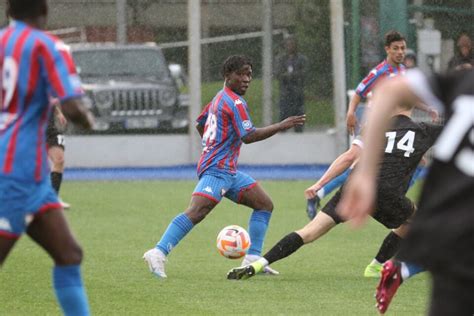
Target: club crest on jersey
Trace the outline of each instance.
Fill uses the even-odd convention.
[[[238,99],[234,101],[234,103],[237,107],[237,105],[241,105],[244,103],[239,99]]]
[[[242,125],[245,130],[248,130],[252,128],[252,122],[250,120],[246,120],[242,122]]]

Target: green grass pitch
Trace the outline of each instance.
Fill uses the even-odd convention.
[[[293,255],[272,265],[281,273],[278,277],[258,276],[246,281],[229,281],[224,277],[229,269],[240,264],[240,260],[230,260],[220,256],[215,248],[215,239],[220,229],[233,223],[246,227],[251,210],[226,201],[222,203],[182,241],[169,258],[167,268],[168,280],[159,280],[152,276],[142,259],[142,254],[154,245],[172,218],[187,207],[195,181],[146,181],[140,182],[70,182],[63,185],[62,197],[74,207],[66,213],[70,223],[85,252],[83,273],[93,315],[222,315],[226,314],[285,315],[377,315],[373,295],[377,280],[363,278],[363,270],[376,253],[388,230],[372,220],[361,231],[354,231],[342,224],[321,239],[302,248]],[[0,273],[0,315],[58,315],[60,311],[55,301],[51,283],[51,259],[27,237],[23,237],[12,251]],[[307,223],[303,192],[311,183],[307,181],[261,181],[263,186],[273,199],[275,208],[264,248],[266,251],[283,236]],[[404,284],[392,303],[387,315],[424,315],[429,292],[429,277],[422,273]],[[415,188],[409,193],[414,197],[419,189]]]

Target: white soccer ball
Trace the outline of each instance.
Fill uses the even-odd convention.
[[[247,231],[243,228],[237,225],[231,225],[222,229],[219,233],[217,237],[217,248],[220,254],[225,257],[231,259],[237,259],[243,257],[247,252],[251,244],[250,237]]]

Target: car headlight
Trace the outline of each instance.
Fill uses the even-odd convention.
[[[113,98],[113,94],[109,91],[100,91],[94,93],[94,98],[95,106],[98,108],[99,112],[104,113],[102,114],[108,113],[111,109],[114,101]]]
[[[176,91],[173,89],[165,89],[159,92],[159,100],[160,104],[166,107],[168,107],[172,106],[176,103],[177,97]]]

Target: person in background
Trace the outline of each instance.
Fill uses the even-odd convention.
[[[279,82],[280,90],[279,106],[280,112],[280,121],[281,121],[291,116],[303,115],[305,113],[304,104],[305,75],[307,68],[307,57],[298,52],[298,48],[296,38],[292,36],[285,39],[285,53],[277,57],[275,68],[275,75]],[[303,132],[303,125],[295,126],[295,132]]]
[[[454,57],[449,61],[448,66],[449,69],[455,69],[460,66],[467,64],[474,66],[474,51],[472,41],[468,33],[466,32],[461,32],[456,42],[456,52]],[[463,68],[469,68],[464,66]]]

